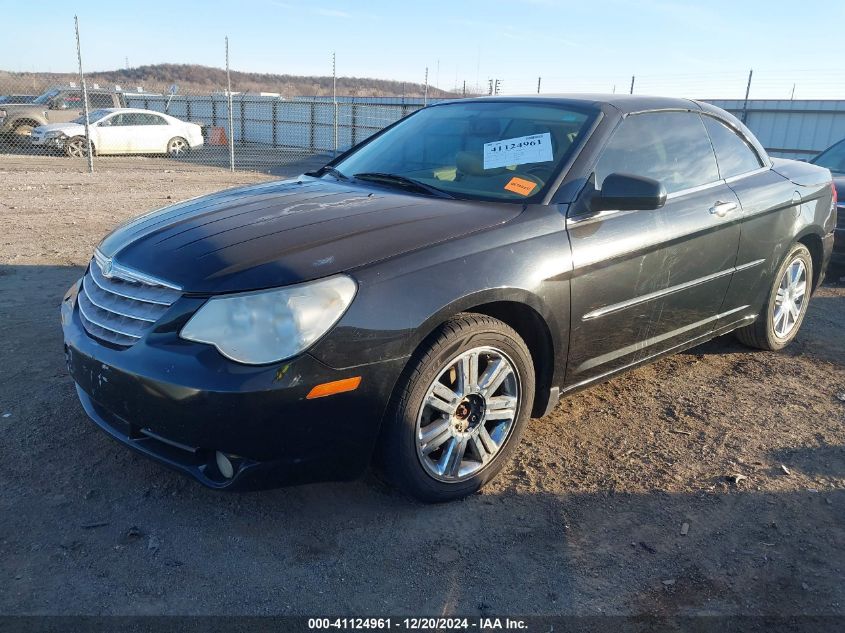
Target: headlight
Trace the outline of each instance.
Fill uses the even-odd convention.
[[[277,289],[212,298],[199,309],[182,329],[180,335],[184,339],[213,345],[225,356],[235,361],[247,364],[266,364],[290,358],[304,351],[331,328],[341,317],[353,300],[357,287],[355,282],[348,276],[338,275],[324,279]]]

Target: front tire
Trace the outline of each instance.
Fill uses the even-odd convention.
[[[74,158],[83,158],[87,156],[88,150],[88,144],[86,138],[82,136],[76,136],[67,140],[64,147],[65,154],[69,157]],[[92,145],[92,151],[93,149],[93,143]]]
[[[396,389],[386,417],[379,459],[390,482],[411,496],[426,502],[442,502],[462,498],[475,492],[495,476],[514,454],[532,407],[535,387],[534,371],[530,353],[520,336],[509,326],[489,316],[477,314],[460,314],[442,325],[413,356]]]
[[[771,351],[777,351],[789,345],[797,335],[806,313],[812,288],[813,272],[813,264],[811,255],[807,247],[799,242],[792,246],[775,275],[767,300],[755,322],[735,331],[736,336],[743,344],[756,348]]]

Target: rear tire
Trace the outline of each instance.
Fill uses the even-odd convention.
[[[739,341],[748,346],[769,351],[777,351],[789,345],[797,335],[806,313],[812,289],[813,273],[813,264],[811,255],[807,247],[799,242],[792,246],[775,274],[766,302],[754,323],[736,330],[735,334]]]
[[[179,137],[175,137],[168,141],[166,151],[171,158],[177,158],[186,155],[190,150],[190,146],[186,139]]]
[[[440,326],[412,357],[391,398],[381,439],[379,461],[388,480],[405,493],[425,502],[442,502],[458,499],[474,493],[497,474],[515,452],[532,407],[535,387],[534,369],[530,353],[520,336],[504,323],[486,315],[461,313]]]

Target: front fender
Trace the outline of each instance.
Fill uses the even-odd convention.
[[[333,368],[342,368],[386,360],[408,357],[433,330],[456,313],[494,302],[512,302],[527,306],[536,312],[547,326],[553,347],[555,373],[563,370],[568,346],[569,314],[569,284],[572,268],[569,244],[562,215],[550,207],[535,207],[528,210],[512,222],[465,238],[428,247],[350,272],[359,283],[358,293],[351,307],[334,329],[310,351],[313,355]]]

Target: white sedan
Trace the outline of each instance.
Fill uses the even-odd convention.
[[[191,149],[203,146],[203,139],[200,125],[183,121],[162,113],[143,109],[118,108],[97,109],[88,114],[93,151],[98,154],[142,154],[165,153],[174,157],[183,155]],[[41,126],[32,130],[31,143],[35,146],[52,147],[60,150],[72,157],[84,157],[87,151],[83,116],[72,121]]]

